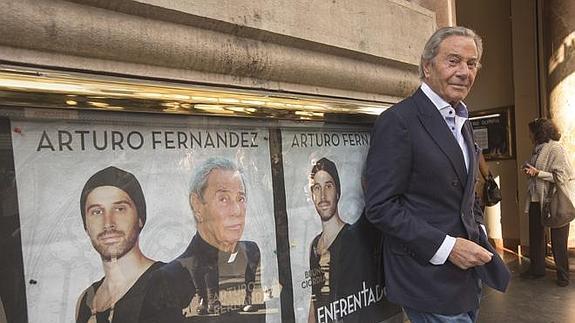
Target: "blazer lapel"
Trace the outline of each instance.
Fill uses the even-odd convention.
[[[419,112],[418,116],[423,126],[436,143],[442,152],[446,155],[455,171],[463,187],[466,188],[467,179],[468,175],[466,171],[465,163],[461,149],[457,141],[446,125],[445,121],[441,114],[423,92],[420,88],[417,90],[413,97],[419,109]]]

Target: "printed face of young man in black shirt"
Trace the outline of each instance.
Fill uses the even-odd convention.
[[[311,191],[313,200],[316,210],[320,216],[321,220],[325,222],[331,219],[336,214],[339,198],[335,181],[331,175],[326,171],[320,170],[315,175],[312,180]]]
[[[117,187],[109,186],[102,186],[96,188],[88,194],[85,207],[86,213],[86,231],[91,241],[93,246],[100,255],[103,261],[110,261],[121,258],[133,249],[137,243],[142,224],[138,216],[134,202],[127,193]]]

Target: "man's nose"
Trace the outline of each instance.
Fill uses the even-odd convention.
[[[238,201],[233,201],[231,207],[230,206],[231,215],[234,216],[240,216],[242,213],[242,202]]]
[[[327,196],[327,189],[323,188],[321,188],[321,200],[326,200]]]
[[[457,71],[457,75],[460,77],[468,77],[469,73],[470,75],[471,70],[467,63],[465,62],[461,62],[458,66]]]
[[[115,215],[112,213],[114,212],[104,211],[103,217],[104,223],[104,228],[106,229],[115,228]]]

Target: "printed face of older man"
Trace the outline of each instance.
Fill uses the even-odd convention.
[[[311,187],[312,199],[316,209],[322,221],[328,221],[336,214],[339,198],[335,181],[331,175],[327,171],[319,170],[312,179]]]
[[[198,224],[198,229],[202,237],[209,243],[214,244],[220,249],[225,250],[235,247],[235,245],[240,239],[244,230],[246,211],[246,193],[240,172],[230,170],[214,169],[208,174],[207,183],[203,196],[203,200],[194,194],[192,194],[191,201]]]
[[[134,202],[127,193],[117,187],[109,186],[102,186],[96,188],[89,193],[86,199],[85,209],[86,217],[86,230],[96,251],[99,253],[104,261],[110,261],[121,258],[129,252],[136,246],[142,225],[138,217],[137,211]]]

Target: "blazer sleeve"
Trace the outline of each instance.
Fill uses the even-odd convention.
[[[405,204],[410,185],[414,185],[411,181],[414,142],[410,135],[406,121],[393,108],[384,112],[378,119],[373,129],[370,147],[367,159],[367,185],[366,218],[387,236],[399,240],[417,260],[423,263],[428,262],[434,255],[446,237],[445,233],[431,225],[408,209]],[[412,122],[420,122],[416,120]]]
[[[476,222],[481,225],[485,225],[484,213],[480,203],[480,201],[477,197],[474,199],[473,208],[473,214]]]

